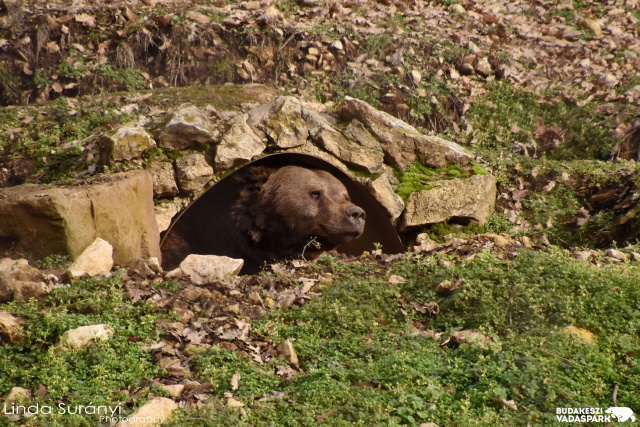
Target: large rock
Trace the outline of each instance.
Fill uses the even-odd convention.
[[[94,177],[93,182],[62,187],[28,184],[0,189],[0,251],[29,254],[37,258],[53,254],[66,254],[75,259],[99,236],[108,242],[114,247],[114,261],[122,265],[131,258],[137,257],[141,258],[160,257],[159,234],[154,214],[152,177],[147,171],[136,170],[117,174]]]
[[[384,169],[383,161],[384,154],[380,145],[374,138],[349,139],[333,128],[329,122],[320,114],[311,110],[304,109],[303,114],[308,124],[310,136],[315,143],[342,161],[355,168],[363,170],[370,173],[381,173]]]
[[[157,135],[158,142],[160,147],[175,150],[181,150],[196,146],[203,143],[213,143],[219,132],[203,112],[191,104],[183,104],[168,114]]]
[[[364,124],[375,136],[381,142],[383,151],[390,161],[404,170],[412,163],[419,159],[429,166],[438,167],[444,167],[451,163],[466,165],[473,158],[472,154],[459,145],[441,138],[426,136],[421,134],[412,126],[384,112],[377,110],[365,102],[351,97],[345,97],[341,113],[342,117],[347,120],[356,119]]]
[[[41,281],[37,282],[33,281],[16,281],[11,284],[11,288],[13,291],[13,299],[17,301],[28,301],[33,298],[34,299],[39,300],[49,294],[53,288],[52,284]]]
[[[100,164],[109,164],[116,162],[129,160],[140,157],[146,151],[156,146],[156,144],[152,137],[141,127],[136,127],[124,126],[112,131],[106,133],[100,138],[98,142],[100,149]]]
[[[204,155],[195,153],[196,154],[189,154],[181,157],[176,160],[176,173],[180,190],[186,194],[194,194],[201,190],[204,186],[211,178],[213,174],[213,169],[206,161]]]
[[[266,143],[257,135],[247,123],[248,114],[242,114],[231,119],[229,128],[222,137],[216,149],[215,164],[216,171],[223,171],[247,163],[256,156],[262,153],[266,147]]]
[[[172,197],[178,195],[179,191],[176,181],[174,169],[171,162],[159,161],[151,161],[146,167],[146,170],[152,174],[153,180],[153,189],[155,198],[161,198]]]
[[[183,199],[175,198],[171,200],[160,200],[154,207],[156,220],[158,225],[159,231],[162,232],[169,228],[175,215],[187,206],[188,202]]]
[[[248,123],[257,130],[257,134],[263,133],[269,140],[271,144],[277,148],[284,149],[300,146],[305,143],[309,135],[309,131],[307,123],[302,113],[303,105],[297,98],[289,96],[281,96],[271,103],[257,107],[249,113],[249,118]]]
[[[376,199],[388,212],[390,217],[394,221],[402,214],[405,205],[401,197],[397,194],[395,192],[391,185],[388,174],[385,173],[368,184],[369,191]]]
[[[463,218],[477,220],[481,226],[485,223],[491,207],[495,206],[496,190],[496,179],[490,175],[475,175],[469,178],[437,181],[429,182],[434,188],[427,190],[416,191],[409,196],[402,224],[404,228],[416,226],[422,226],[446,221],[452,218]]]
[[[103,272],[109,272],[113,266],[113,247],[106,241],[100,238],[96,238],[93,243],[86,248],[82,253],[71,265],[66,272],[67,277],[72,280],[87,276],[93,277]]]

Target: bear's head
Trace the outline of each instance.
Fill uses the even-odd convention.
[[[328,172],[296,166],[287,166],[277,169],[258,167],[249,168],[242,178],[243,182],[239,200],[232,206],[231,215],[236,227],[247,239],[249,246],[265,252],[268,259],[278,260],[303,256],[312,259],[324,251],[333,249],[360,236],[363,232],[365,223],[365,213],[363,209],[353,204],[345,187],[338,179]]]

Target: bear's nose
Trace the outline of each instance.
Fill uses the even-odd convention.
[[[365,211],[361,208],[357,206],[354,205],[347,209],[346,214],[347,216],[353,220],[357,220],[361,219],[364,220],[366,216]]]

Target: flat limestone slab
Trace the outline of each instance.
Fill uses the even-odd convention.
[[[479,225],[484,225],[491,208],[495,205],[496,193],[496,178],[491,175],[475,175],[468,178],[436,181],[428,183],[435,188],[427,190],[416,191],[409,196],[402,224],[403,228],[439,223],[454,218],[466,218],[478,221]]]
[[[158,226],[154,214],[152,174],[142,170],[136,170],[112,175],[101,175],[93,178],[92,182],[78,185],[60,186],[28,184],[0,189],[0,253],[21,253],[41,258],[51,254],[70,255],[74,260],[99,236],[114,247],[114,263],[123,264],[132,258],[160,257]]]

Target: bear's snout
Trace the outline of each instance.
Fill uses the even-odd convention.
[[[355,237],[359,237],[362,233],[364,229],[364,224],[366,217],[365,211],[358,206],[353,205],[346,209],[345,213],[349,221],[356,229]]]
[[[364,220],[366,217],[365,211],[361,208],[357,206],[353,205],[346,210],[346,214],[352,221],[356,222],[360,220]]]

